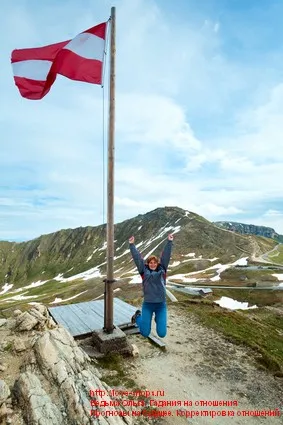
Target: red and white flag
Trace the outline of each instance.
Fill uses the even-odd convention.
[[[19,49],[13,50],[11,58],[12,65],[15,83],[23,97],[28,99],[35,100],[41,99],[48,93],[58,74],[62,75],[70,79],[95,84],[102,84],[102,79],[103,63],[107,23],[102,23],[79,34],[71,40],[37,48]]]

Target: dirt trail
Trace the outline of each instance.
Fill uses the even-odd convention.
[[[274,248],[269,251],[266,252],[258,257],[252,256],[253,261],[261,262],[266,263],[271,263],[278,266],[282,266],[282,264],[278,263],[277,263],[272,259],[279,255],[279,251],[274,255],[273,255],[271,260],[270,255],[271,254],[277,251],[278,247],[282,244],[277,244]]]
[[[238,401],[238,407],[191,407],[187,406],[167,408],[171,410],[173,417],[162,418],[154,423],[171,425],[175,424],[212,425],[232,424],[239,425],[272,425],[283,424],[283,380],[258,369],[253,358],[253,353],[244,347],[237,346],[227,341],[219,334],[200,325],[193,315],[180,311],[178,304],[169,304],[168,334],[164,341],[166,345],[166,350],[162,351],[140,335],[129,335],[130,342],[137,345],[140,353],[139,357],[129,361],[129,372],[140,386],[144,385],[149,391],[164,390],[165,395],[158,400],[191,400],[193,404],[197,401],[225,401],[234,400]],[[198,410],[200,415],[200,411],[209,410],[232,410],[236,413],[234,417],[220,416],[214,417],[196,416],[192,418],[188,417],[177,416],[177,408],[185,411]],[[266,417],[238,416],[237,411],[273,410],[277,408],[282,410],[282,417]],[[159,410],[166,410],[166,408],[158,407]]]

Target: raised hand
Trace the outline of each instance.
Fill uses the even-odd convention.
[[[173,241],[174,237],[173,234],[169,234],[168,236],[168,240],[171,241]]]
[[[129,243],[132,244],[134,244],[135,240],[134,236],[131,236],[129,239]]]

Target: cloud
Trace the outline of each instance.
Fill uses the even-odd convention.
[[[271,58],[269,50],[262,52],[260,59],[252,56],[247,61],[245,46],[242,53],[237,51],[227,23],[232,15],[228,9],[218,16],[198,8],[198,19],[193,10],[179,9],[174,16],[160,0],[117,0],[117,46],[115,184],[115,220],[119,221],[160,206],[175,205],[194,211],[211,219],[249,218],[276,225],[276,230],[283,232],[281,217],[267,211],[279,211],[282,197],[282,141],[283,85],[278,74],[268,68],[278,69],[279,49]],[[41,102],[29,102],[20,98],[12,80],[9,57],[12,49],[47,44],[70,38],[85,29],[108,18],[110,11],[110,1],[95,6],[89,1],[84,2],[84,6],[71,0],[31,5],[19,0],[16,4],[6,3],[0,21],[6,40],[3,44],[3,77],[0,82],[2,98],[0,121],[1,135],[6,144],[0,155],[0,192],[1,216],[0,238],[29,238],[61,228],[100,224],[104,219],[103,174],[105,170],[108,100],[107,83],[103,92],[101,88],[58,78],[48,96]],[[102,94],[105,100],[104,149],[103,153]],[[251,21],[251,28],[257,28],[256,23]]]
[[[283,215],[283,211],[274,210],[270,209],[271,210],[266,211],[264,215],[266,217],[282,217]]]
[[[198,206],[198,209],[201,209],[203,216],[212,215],[216,217],[218,216],[229,215],[234,215],[243,213],[244,211],[238,208],[231,206],[221,206],[213,204],[206,204]]]
[[[144,95],[140,93],[131,93],[118,97],[117,107],[118,111],[117,118],[117,126],[118,136],[120,132],[124,142],[145,144],[154,146],[159,149],[167,149],[169,145],[171,150],[174,148],[181,151],[200,150],[201,146],[201,142],[195,137],[186,117],[184,110],[169,97],[157,95]]]

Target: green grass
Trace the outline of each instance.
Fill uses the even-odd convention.
[[[275,263],[282,264],[283,266],[283,244],[282,244],[277,247],[276,251],[272,252],[268,257],[268,260]]]
[[[275,313],[266,309],[262,309],[247,311],[226,311],[218,307],[207,300],[195,302],[189,300],[181,302],[184,308],[188,311],[196,315],[202,324],[217,331],[222,333],[229,341],[247,346],[254,350],[258,364],[276,374],[282,374],[283,370],[283,336],[282,332],[283,326],[283,316]]]
[[[43,285],[20,292],[15,294],[7,293],[0,297],[0,310],[5,317],[9,317],[16,308],[18,308],[24,311],[31,307],[27,304],[30,302],[40,302],[48,305],[57,298],[68,299],[82,292],[85,292],[72,300],[67,301],[68,304],[92,300],[104,293],[104,283],[102,282],[102,278],[94,278],[86,281],[76,280],[69,282],[60,282],[53,280],[48,282]],[[6,300],[13,296],[20,295],[25,292],[25,296],[36,296],[36,298],[32,298],[20,301],[7,302]],[[64,305],[63,301],[60,305]]]
[[[257,305],[258,307],[283,305],[283,290],[264,290],[253,288],[249,289],[213,289],[213,296],[209,298],[213,300],[217,300],[222,296],[228,297],[241,302],[247,302],[251,305]]]
[[[4,347],[4,351],[7,352],[11,352],[13,347],[13,346],[12,342],[8,342]]]
[[[116,353],[111,353],[102,358],[97,360],[100,367],[105,370],[104,374],[102,369],[102,381],[106,382],[109,386],[116,387],[121,386],[121,382],[123,382],[123,386],[128,389],[137,390],[139,389],[135,381],[131,378],[129,378],[125,369],[126,368],[126,364],[123,358],[120,354]],[[117,373],[113,375],[106,372],[107,371],[114,371]]]
[[[245,283],[249,281],[274,282],[278,282],[277,278],[271,275],[277,272],[278,274],[278,270],[265,269],[255,270],[251,270],[243,268],[230,268],[221,273],[221,279],[224,280],[228,280],[232,282],[237,281],[239,281],[241,277],[245,277],[248,279],[242,281],[242,284],[245,285]]]
[[[212,262],[210,260],[206,259],[191,259],[191,260],[174,267],[171,268],[171,271],[168,276],[170,279],[170,275],[175,274],[186,274],[192,272],[200,272],[205,269],[210,267],[219,262],[219,260],[216,260]],[[181,261],[184,261],[184,258],[181,258]],[[208,272],[213,273],[211,270]]]

